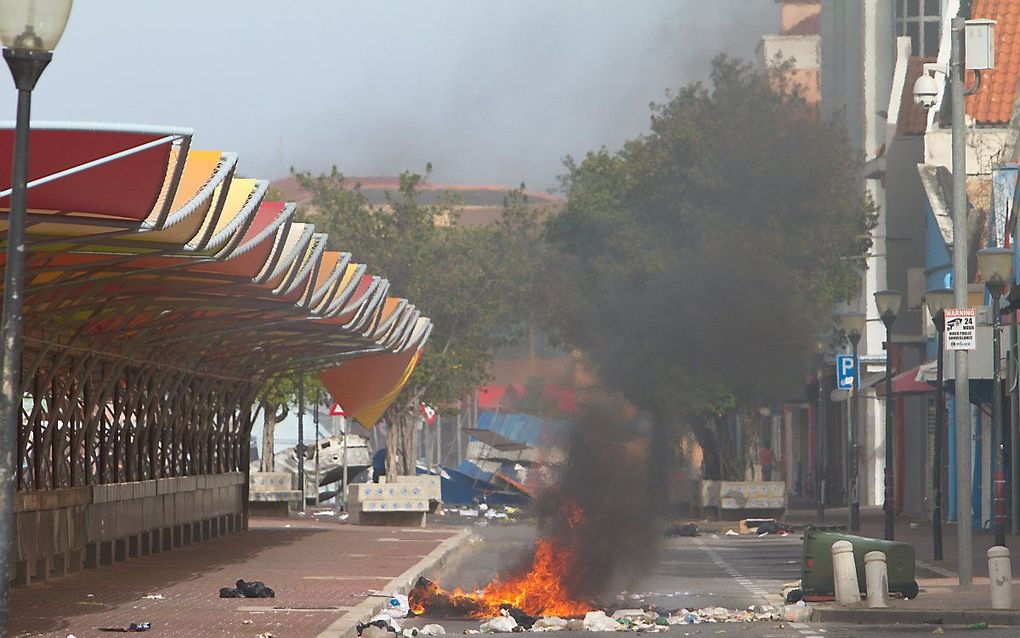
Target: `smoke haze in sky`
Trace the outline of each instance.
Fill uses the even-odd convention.
[[[605,144],[611,148],[647,129],[649,101],[662,101],[665,89],[706,77],[709,60],[719,52],[749,58],[762,34],[777,30],[779,7],[771,0],[245,0],[142,2],[137,0],[78,1],[51,65],[40,81],[33,104],[34,119],[120,122],[175,125],[196,129],[196,147],[240,152],[242,174],[275,179],[291,168],[325,172],[332,164],[348,175],[393,174],[434,162],[436,182],[527,184],[537,190],[554,186],[564,154],[580,155]],[[14,119],[15,91],[9,82],[0,106],[1,118]]]

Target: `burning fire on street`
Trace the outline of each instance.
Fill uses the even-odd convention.
[[[498,615],[502,609],[516,608],[531,616],[549,616],[572,617],[581,616],[594,608],[591,604],[575,597],[566,585],[564,575],[572,573],[575,569],[572,560],[575,554],[566,546],[551,539],[541,539],[537,541],[533,560],[525,574],[513,576],[498,576],[479,591],[467,592],[457,589],[446,591],[434,582],[421,578],[408,597],[411,610],[418,614],[450,615],[483,618]]]

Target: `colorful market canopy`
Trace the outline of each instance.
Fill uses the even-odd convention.
[[[359,374],[380,375],[359,388],[361,415],[371,415],[409,374],[431,326],[410,301],[391,296],[389,283],[346,252],[327,250],[328,237],[309,224],[294,221],[294,204],[266,201],[267,181],[236,177],[236,154],[191,149],[192,131],[181,128],[33,122],[30,156],[26,256],[24,379],[83,353],[99,353],[112,362],[134,362],[178,368],[200,376],[258,384],[271,376],[309,369],[327,370],[331,376],[365,358]],[[0,233],[6,234],[14,131],[9,122],[0,129]],[[350,390],[341,387],[335,391],[342,405]]]

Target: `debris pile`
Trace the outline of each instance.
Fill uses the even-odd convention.
[[[781,611],[771,606],[752,606],[744,610],[734,610],[721,607],[710,607],[692,610],[680,609],[664,616],[654,611],[639,609],[620,609],[609,615],[603,610],[588,611],[582,618],[565,619],[555,616],[532,618],[513,608],[502,609],[499,616],[481,621],[478,629],[468,629],[466,634],[506,633],[528,631],[538,632],[557,631],[591,631],[600,632],[615,631],[652,632],[668,631],[671,625],[722,623],[743,623],[781,620]],[[518,621],[522,615],[527,622]]]

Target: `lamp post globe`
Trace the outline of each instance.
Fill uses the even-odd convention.
[[[933,321],[937,318],[939,314],[946,309],[953,307],[955,298],[953,290],[948,288],[941,288],[927,291],[925,295],[925,304]]]
[[[864,332],[866,324],[866,315],[859,313],[846,312],[837,314],[837,318],[840,325],[847,336],[850,340],[859,339]]]
[[[989,247],[981,249],[977,253],[978,269],[990,293],[993,297],[1001,297],[1012,273],[1013,253],[1012,249],[1006,248]]]
[[[896,290],[882,290],[874,293],[875,302],[880,316],[883,322],[889,327],[894,322],[900,311],[902,300],[902,293]]]
[[[0,40],[5,48],[13,50],[51,52],[55,49],[65,29],[74,0],[0,0]]]

